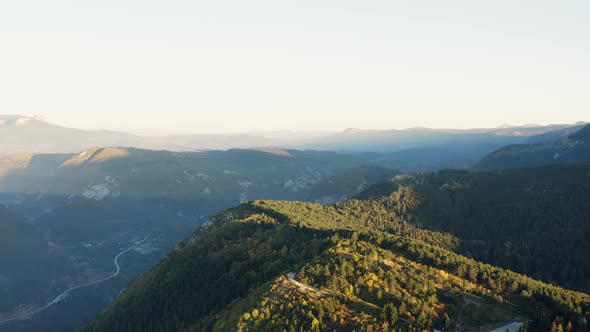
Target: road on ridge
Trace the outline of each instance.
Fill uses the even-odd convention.
[[[300,288],[327,296],[334,296],[334,294],[324,291],[318,289],[300,282],[295,279],[295,273],[291,272],[287,274],[286,273],[286,277],[292,282]]]

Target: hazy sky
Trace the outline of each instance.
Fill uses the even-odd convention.
[[[307,130],[356,128],[453,127],[488,127],[508,123],[567,123],[590,119],[590,1],[472,1],[347,1],[343,0],[255,1],[148,1],[21,0],[0,2],[0,114],[43,115],[48,121],[80,128],[154,129],[185,132],[245,131],[283,129]]]

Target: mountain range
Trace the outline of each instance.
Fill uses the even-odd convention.
[[[315,193],[327,196],[342,193],[338,191],[320,190],[310,191],[313,187],[327,185],[326,181],[349,169],[374,162],[373,155],[351,155],[331,152],[272,149],[233,149],[225,151],[185,152],[158,151],[129,148],[104,147],[88,149],[75,154],[19,154],[0,157],[0,192],[17,193],[77,195],[92,199],[125,197],[142,198],[170,198],[215,199],[239,201],[256,198],[310,199],[319,198]],[[393,172],[369,167],[364,173],[368,178],[361,176],[346,180],[355,188],[369,180],[384,179],[385,174]],[[346,194],[356,193],[347,188]]]
[[[507,145],[513,144],[550,142],[576,130],[583,124],[538,126],[539,125],[515,126],[504,126],[496,128],[459,130],[455,129],[442,129],[414,128],[399,130],[373,130],[349,129],[335,133],[309,133],[306,138],[304,133],[275,133],[269,132],[234,134],[140,136],[123,132],[107,131],[87,131],[58,126],[47,122],[39,118],[10,115],[0,115],[0,156],[21,153],[75,153],[93,147],[133,147],[142,149],[190,152],[208,150],[225,150],[235,148],[249,149],[257,147],[277,147],[302,150],[336,151],[351,154],[373,153],[381,159],[381,163],[402,171],[430,171],[446,168],[468,168],[490,153]]]

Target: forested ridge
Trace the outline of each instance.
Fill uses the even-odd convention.
[[[291,331],[386,331],[457,330],[459,326],[467,330],[491,329],[513,321],[527,321],[527,331],[589,331],[590,296],[548,283],[479,261],[493,262],[494,258],[516,256],[510,261],[500,261],[502,265],[522,264],[536,272],[521,271],[535,277],[544,270],[530,262],[547,262],[559,255],[571,255],[568,261],[554,261],[550,271],[565,267],[573,269],[572,261],[588,262],[576,254],[587,244],[587,201],[590,165],[576,165],[537,169],[482,173],[446,171],[428,175],[402,177],[374,186],[354,200],[332,205],[278,201],[252,201],[215,215],[149,272],[131,284],[116,301],[82,331],[221,331],[236,330]],[[538,239],[521,233],[522,238],[509,236],[515,229],[533,233],[536,227],[541,227]],[[580,249],[558,237],[568,234],[578,236]],[[565,274],[566,282],[584,288],[584,274],[577,279]],[[509,240],[515,245],[489,250]],[[539,257],[525,255],[527,249]]]
[[[475,165],[475,168],[482,169],[504,169],[522,167],[529,167],[545,165],[553,165],[580,162],[590,162],[590,125],[586,125],[565,137],[555,136],[556,140],[543,141],[530,144],[511,144],[491,153],[486,156]],[[551,133],[548,133],[550,138]]]
[[[461,243],[459,252],[485,262],[519,272],[547,282],[586,292],[590,291],[590,260],[587,254],[590,248],[590,163],[484,172],[449,171],[411,177],[396,183],[391,181],[378,184],[361,193],[357,198],[377,200],[395,206],[407,206],[409,200],[415,203],[401,216],[417,227],[449,233],[456,237]],[[412,193],[401,196],[405,192]]]

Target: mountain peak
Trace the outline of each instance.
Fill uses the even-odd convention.
[[[79,166],[86,163],[100,163],[108,161],[112,159],[116,159],[128,157],[130,154],[128,149],[115,147],[95,147],[81,152],[67,160],[62,163],[60,167],[64,167]]]
[[[35,123],[47,123],[42,117],[38,116],[29,117],[16,115],[0,115],[0,125],[15,127],[27,125]]]
[[[354,128],[348,128],[339,133],[343,135],[358,134],[367,133],[372,132],[377,130],[366,129]]]

